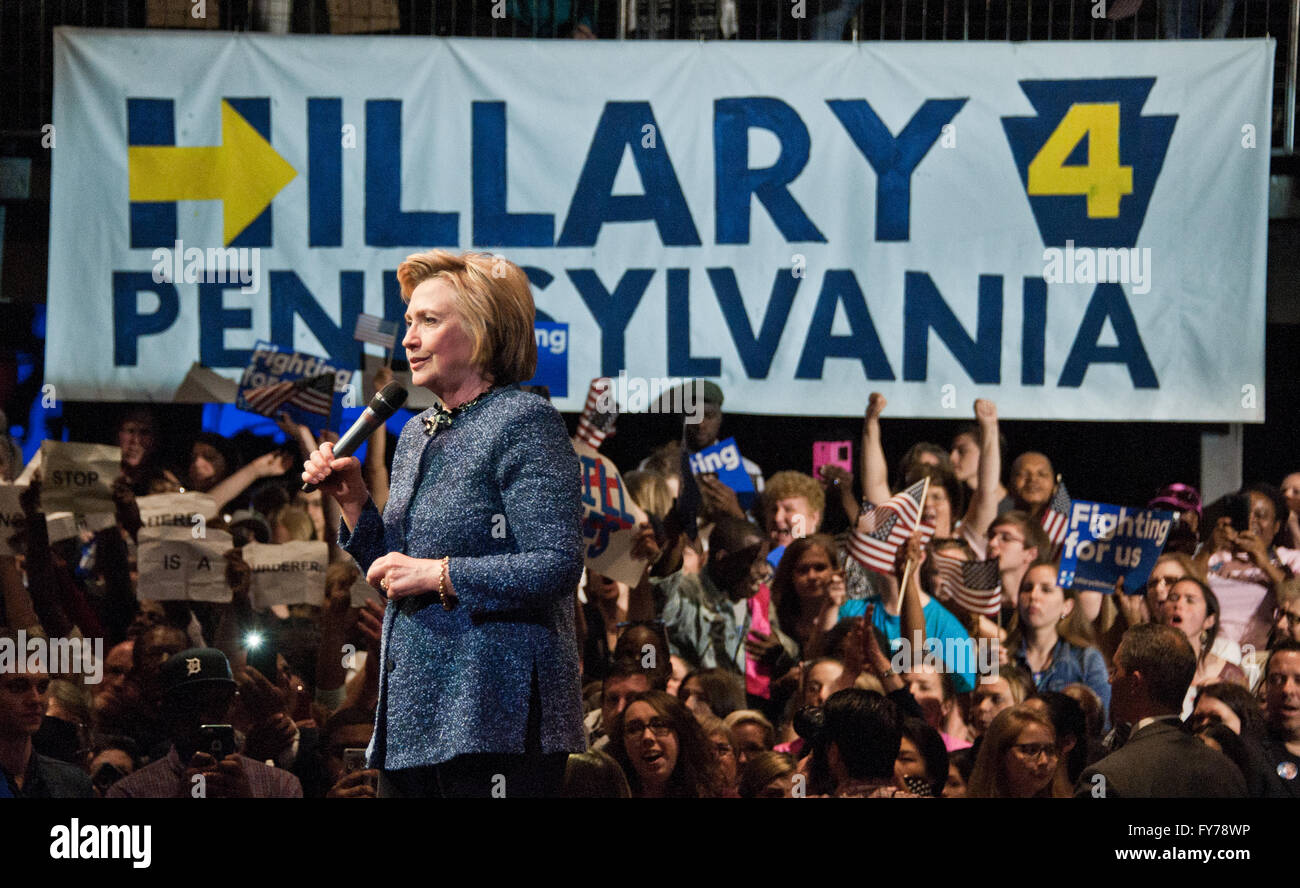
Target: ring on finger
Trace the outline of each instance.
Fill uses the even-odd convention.
[[[389,590],[389,582],[387,577],[384,577],[380,583],[380,587],[386,594]]]

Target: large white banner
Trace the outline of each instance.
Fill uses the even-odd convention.
[[[394,270],[406,254],[431,247],[498,252],[529,270],[541,319],[567,325],[567,392],[557,406],[579,411],[587,379],[627,375],[616,394],[639,391],[636,380],[706,376],[722,384],[730,412],[859,416],[871,389],[888,394],[892,416],[964,417],[974,397],[996,398],[1003,418],[1263,421],[1266,228],[1272,40],[1061,43],[664,43],[269,36],[57,30],[47,373],[61,399],[170,399],[194,361],[234,379],[259,339],[355,367],[357,313],[402,317]]]

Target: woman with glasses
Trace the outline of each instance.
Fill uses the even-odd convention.
[[[967,798],[1042,798],[1063,797],[1052,792],[1059,756],[1055,731],[1049,718],[1033,706],[1020,704],[1001,712],[991,724],[977,755],[966,794]]]
[[[680,701],[664,692],[651,690],[632,696],[623,712],[615,718],[611,727],[608,751],[623,769],[634,798],[689,798],[716,797],[721,794],[721,773],[717,763],[717,754],[694,716]]]

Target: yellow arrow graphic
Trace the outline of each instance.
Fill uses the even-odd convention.
[[[229,103],[222,100],[222,145],[200,147],[152,146],[132,146],[128,147],[129,195],[132,202],[165,202],[183,200],[221,200],[223,204],[223,238],[226,246],[269,206],[276,194],[295,178],[296,171]]]

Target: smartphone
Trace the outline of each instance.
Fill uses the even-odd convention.
[[[258,671],[272,684],[276,683],[278,675],[277,649],[274,633],[268,629],[260,628],[247,632],[244,637],[244,646],[247,653],[246,662]]]
[[[343,752],[344,773],[352,773],[352,772],[366,769],[366,750],[363,748],[346,748]]]
[[[821,478],[820,471],[823,465],[835,465],[852,474],[852,441],[817,441],[813,443],[812,473],[814,478]]]
[[[1234,494],[1227,499],[1226,512],[1230,519],[1233,530],[1243,532],[1250,530],[1250,511],[1251,501],[1248,495]]]
[[[228,724],[220,725],[207,724],[201,726],[199,736],[199,744],[196,751],[207,753],[218,761],[236,752],[235,739],[233,726]]]

